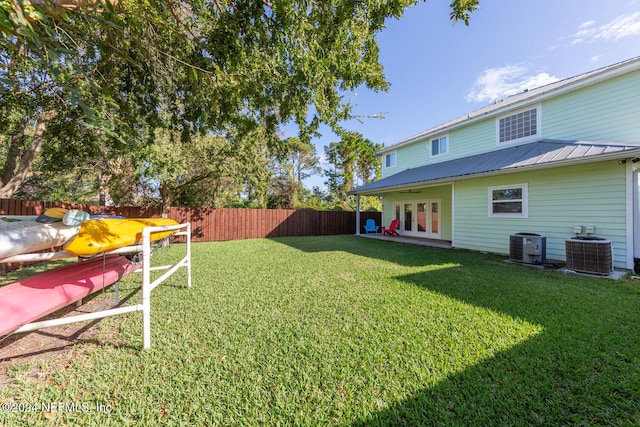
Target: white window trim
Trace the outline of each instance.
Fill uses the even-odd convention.
[[[450,141],[449,134],[443,134],[436,137],[429,138],[428,146],[428,150],[430,155],[430,157],[434,158],[449,154],[449,149]],[[445,137],[446,139],[446,151],[442,152],[439,153],[434,155],[432,149],[432,143],[434,140],[438,140],[442,138]]]
[[[522,183],[520,184],[515,184],[498,186],[488,187],[488,217],[493,218],[528,218],[528,183]],[[493,213],[493,190],[515,189],[514,188],[522,188],[522,213]]]
[[[539,103],[537,104],[528,106],[517,110],[511,111],[509,113],[498,116],[495,123],[496,129],[496,146],[502,146],[510,144],[529,142],[541,138],[542,132],[542,123],[541,116],[542,118],[541,104]],[[534,110],[532,109],[536,109],[536,134],[521,138],[511,140],[503,142],[500,142],[500,120],[511,116],[516,115],[525,111]]]
[[[383,169],[385,169],[392,168],[397,166],[397,151],[392,151],[394,152],[387,153],[383,155],[382,163]],[[387,167],[386,157],[392,155],[393,153],[393,163],[388,166]]]

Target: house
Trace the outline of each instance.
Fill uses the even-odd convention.
[[[350,194],[382,196],[383,224],[388,225],[392,219],[400,219],[399,229],[402,235],[450,241],[452,247],[506,254],[510,252],[510,236],[516,233],[535,233],[546,237],[546,258],[565,261],[565,240],[578,235],[591,235],[611,240],[613,263],[616,268],[634,269],[634,258],[640,258],[639,170],[640,166],[640,56],[632,59],[514,95],[386,147],[378,153],[382,157],[383,173],[381,179],[353,190]]]

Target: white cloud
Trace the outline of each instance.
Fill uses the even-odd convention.
[[[590,20],[585,22],[578,26],[580,27],[577,28],[581,29],[581,30],[592,26],[595,25],[596,22],[594,20]]]
[[[594,21],[589,21],[582,24],[578,27],[578,31],[571,36],[571,44],[578,44],[584,42],[601,40],[610,41],[617,41],[623,38],[633,36],[640,35],[640,11],[628,16],[622,15],[604,25],[596,26]]]
[[[483,71],[477,79],[465,98],[469,102],[490,102],[531,89],[555,82],[558,78],[545,72],[533,73],[525,64],[517,64],[498,68],[493,68]]]

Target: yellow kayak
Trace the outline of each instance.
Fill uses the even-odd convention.
[[[172,219],[162,218],[131,218],[127,219],[117,218],[106,218],[104,219],[96,219],[84,221],[81,225],[77,236],[64,247],[66,251],[81,257],[86,257],[124,247],[138,244],[142,242],[142,231],[145,227],[152,226],[164,226],[177,225],[178,223]],[[175,233],[177,231],[165,231],[151,234],[151,241],[158,241]]]

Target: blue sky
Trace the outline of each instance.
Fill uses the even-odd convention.
[[[389,91],[376,93],[363,89],[351,94],[355,113],[362,116],[383,115],[383,119],[363,119],[362,123],[356,120],[345,123],[345,128],[362,133],[365,137],[387,146],[488,104],[500,98],[640,55],[640,0],[480,0],[480,8],[473,13],[468,27],[461,23],[453,25],[449,19],[449,0],[430,0],[407,10],[400,20],[388,22],[387,28],[379,34],[380,59],[391,87]],[[319,156],[323,159],[324,146],[339,139],[325,127],[322,137],[313,140]],[[326,177],[316,176],[306,180],[307,187],[322,186]],[[295,131],[285,128],[286,136],[295,136]]]

